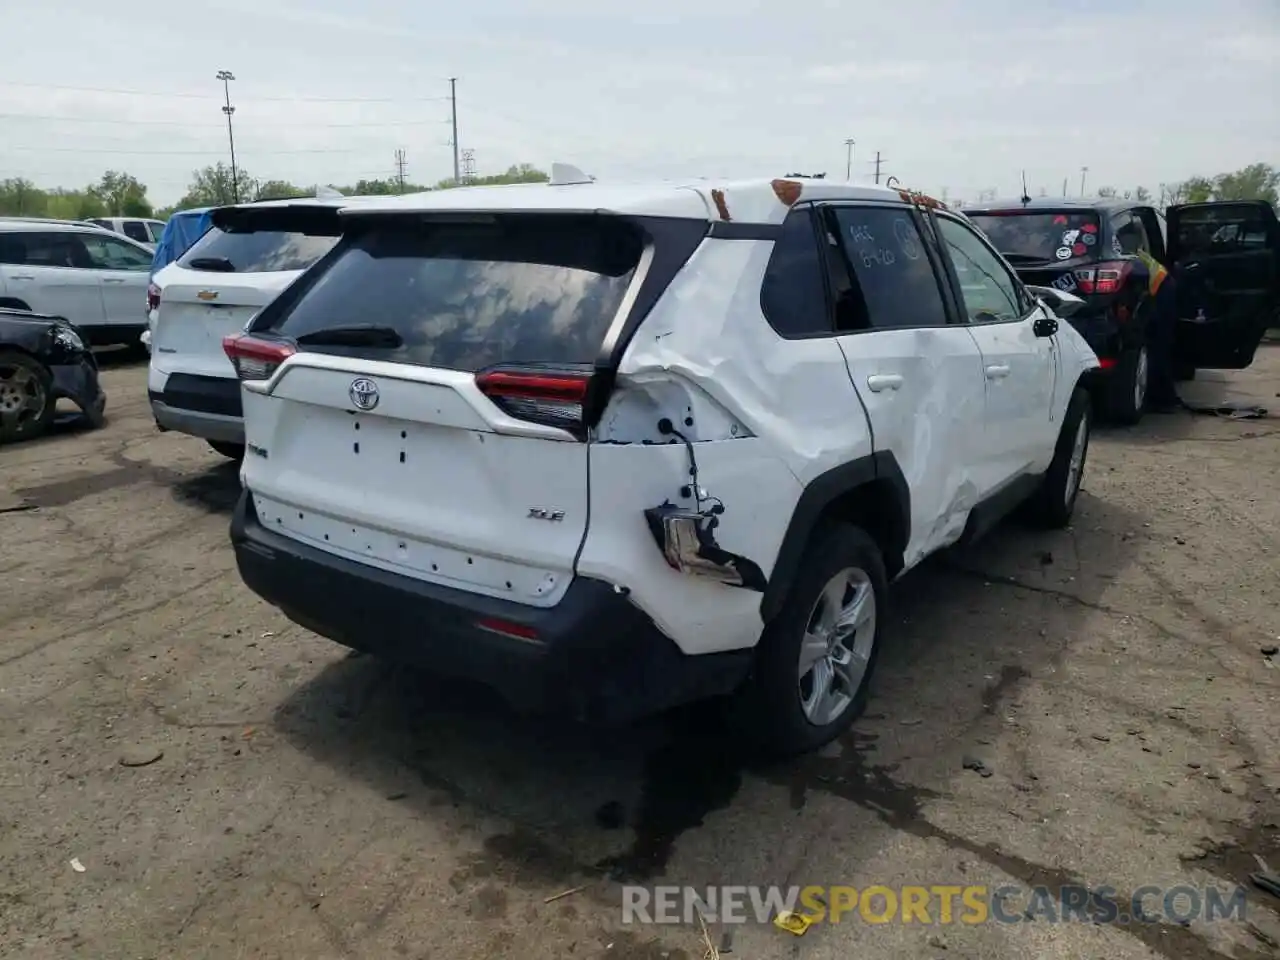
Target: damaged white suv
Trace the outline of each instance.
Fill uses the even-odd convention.
[[[938,548],[980,533],[1017,505],[1048,526],[1067,524],[1078,493],[1092,423],[1085,383],[1099,364],[1079,334],[1058,320],[1074,299],[1026,286],[965,218],[918,194],[799,179],[720,184],[608,186],[559,167],[551,184],[453,190],[371,202],[343,211],[344,233],[336,248],[224,345],[243,382],[246,454],[231,535],[243,581],[297,623],[353,648],[486,683],[521,705],[562,709],[587,720],[623,720],[699,698],[732,694],[757,741],[782,753],[813,749],[841,733],[861,710],[883,638],[888,583]]]

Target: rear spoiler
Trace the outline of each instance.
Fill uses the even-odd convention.
[[[339,208],[328,204],[318,204],[309,198],[300,198],[298,203],[267,206],[252,206],[242,205],[217,208],[210,214],[212,225],[221,230],[232,232],[250,232],[258,230],[275,230],[338,235],[342,230],[338,216]]]

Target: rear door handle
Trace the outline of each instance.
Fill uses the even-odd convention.
[[[10,279],[17,280],[33,280],[36,278],[32,275],[15,275],[10,276]]]
[[[103,278],[102,282],[106,284],[121,284],[126,282],[126,280],[122,278]]]
[[[903,376],[895,374],[888,374],[886,375],[870,375],[867,379],[867,386],[873,392],[880,392],[886,390],[897,390],[903,385]]]
[[[986,378],[991,379],[1001,379],[1009,375],[1011,369],[1009,365],[1005,364],[992,364],[985,367]]]

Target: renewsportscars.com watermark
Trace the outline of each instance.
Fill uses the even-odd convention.
[[[1111,924],[1245,920],[1246,892],[1244,887],[1142,886],[1129,895],[1110,887],[1048,886],[925,885],[881,886],[727,886],[709,887],[624,885],[622,919],[624,924],[695,924],[700,920],[720,924],[768,923],[780,916],[799,914],[812,923],[862,922],[872,924],[979,925],[989,923],[1012,924],[1029,922]]]

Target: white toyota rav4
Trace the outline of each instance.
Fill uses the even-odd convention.
[[[1017,505],[1049,527],[1069,522],[1084,468],[1092,417],[1084,384],[1099,366],[1087,343],[1056,316],[1075,301],[1026,286],[964,217],[919,194],[801,179],[694,185],[610,186],[558,171],[551,184],[450,190],[347,208],[340,243],[224,346],[243,380],[246,452],[231,536],[243,581],[297,623],[348,646],[489,684],[519,704],[564,709],[585,720],[623,720],[703,697],[732,694],[757,741],[782,753],[810,750],[839,735],[861,711],[884,635],[888,583],[941,547],[979,534]]]

